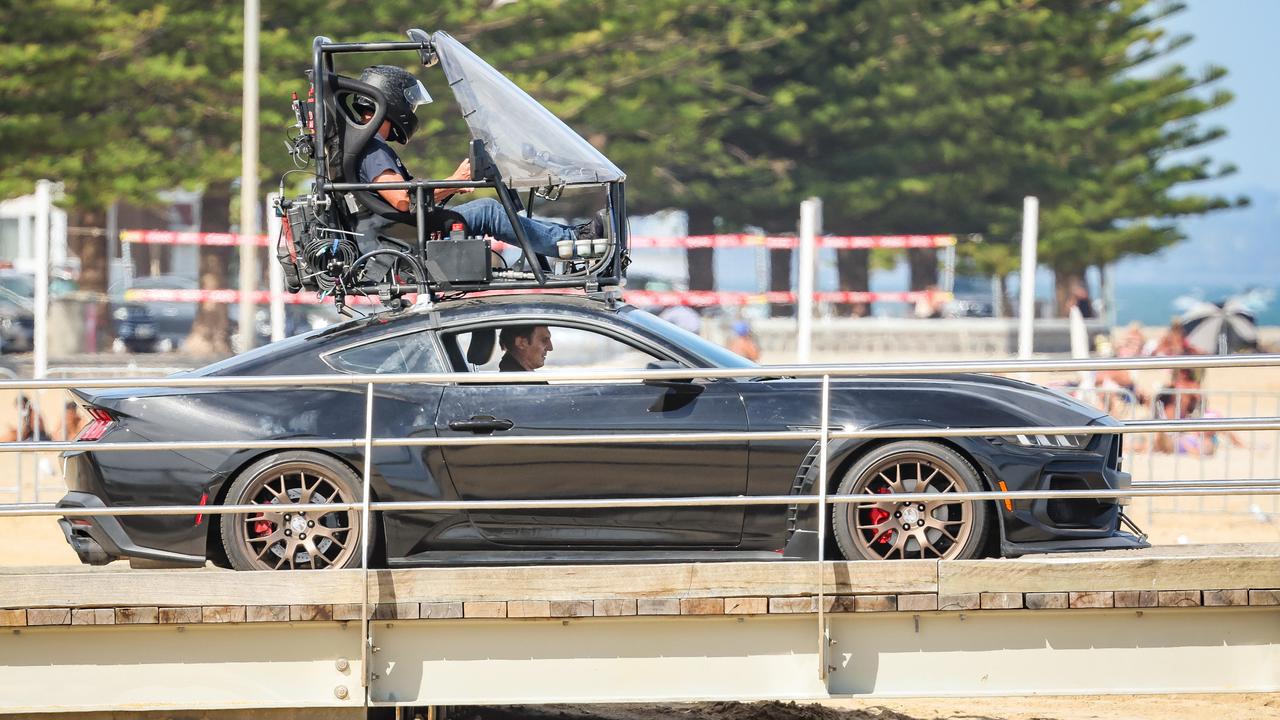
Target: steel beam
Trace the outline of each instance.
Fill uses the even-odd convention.
[[[93,711],[364,707],[364,695],[360,681],[361,640],[359,622],[306,622],[302,623],[250,623],[207,625],[140,625],[29,627],[0,632],[0,713],[29,717],[37,714]]]

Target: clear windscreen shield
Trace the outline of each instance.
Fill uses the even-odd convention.
[[[473,138],[483,140],[506,183],[513,188],[535,188],[582,184],[596,184],[625,180],[625,174],[600,152],[553,114],[499,72],[445,32],[439,31],[431,36],[442,68],[460,106]]]

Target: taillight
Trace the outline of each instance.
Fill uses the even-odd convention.
[[[75,441],[95,441],[101,438],[114,423],[114,419],[107,411],[97,407],[91,406],[86,408],[92,420],[83,427],[77,436]]]

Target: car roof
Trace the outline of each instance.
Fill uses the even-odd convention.
[[[322,353],[349,343],[376,339],[381,336],[398,334],[415,325],[433,328],[459,320],[483,320],[490,317],[503,317],[519,312],[545,312],[571,314],[578,312],[613,314],[627,306],[580,294],[520,293],[514,294],[472,296],[430,304],[418,304],[401,311],[385,311],[372,313],[279,341],[221,361],[192,372],[196,375],[214,374],[227,375],[250,372],[301,353]]]

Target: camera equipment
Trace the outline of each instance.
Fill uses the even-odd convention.
[[[628,259],[623,172],[547,110],[447,33],[412,29],[408,41],[336,43],[322,36],[314,40],[307,98],[291,97],[294,122],[285,145],[295,164],[314,174],[309,192],[278,200],[274,211],[284,220],[276,251],[289,290],[332,296],[341,309],[348,295],[374,295],[396,308],[408,294],[457,294],[495,289],[582,288],[589,291],[622,283]],[[395,123],[392,140],[408,141],[416,124],[414,107],[429,98],[421,81],[396,66],[372,66],[359,79],[334,71],[340,54],[404,51],[423,67],[439,67],[473,138],[470,149],[472,180],[408,180],[391,183],[360,182],[359,163],[385,120]],[[534,194],[550,203],[565,191],[596,190],[607,212],[603,236],[561,241],[549,256],[535,255],[517,213],[531,217]],[[437,189],[491,190],[514,233],[501,244],[473,232],[462,216],[434,201]],[[412,201],[408,212],[394,208],[380,191],[405,191]],[[529,190],[527,207],[517,196],[521,190]],[[505,115],[518,112],[518,123]]]

